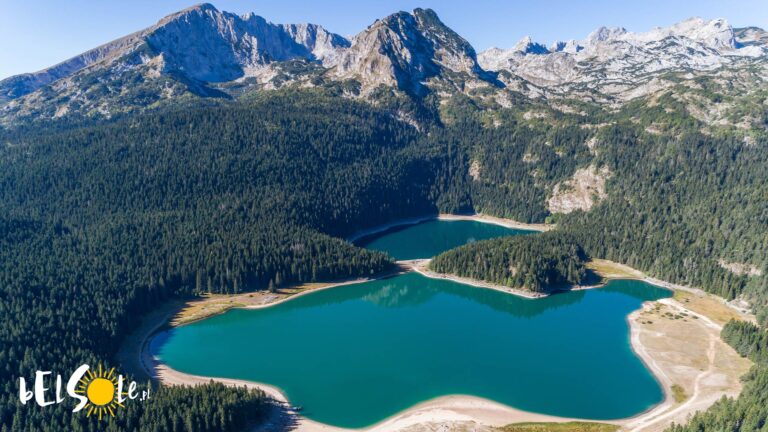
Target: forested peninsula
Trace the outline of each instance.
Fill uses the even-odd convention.
[[[513,288],[521,288],[537,293],[549,293],[566,289],[586,282],[588,274],[586,266],[589,258],[581,246],[569,235],[554,231],[532,235],[503,237],[471,243],[443,253],[431,260],[429,264],[429,269],[438,273],[451,274]]]

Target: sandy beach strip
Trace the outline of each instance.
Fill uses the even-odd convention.
[[[503,226],[508,228],[533,231],[542,232],[554,229],[556,226],[552,224],[529,224],[510,219],[494,217],[481,214],[466,215],[444,214],[434,214],[419,217],[407,218],[402,219],[360,231],[352,235],[347,237],[347,241],[354,242],[364,237],[384,232],[393,228],[403,226],[413,225],[432,220],[457,221],[473,221]]]
[[[438,273],[431,270],[428,267],[430,259],[419,259],[415,260],[410,260],[398,261],[399,265],[406,266],[415,272],[431,279],[446,280],[481,288],[490,289],[529,299],[536,299],[546,297],[550,294],[544,293],[538,293],[528,290],[509,287],[480,280],[444,273]]]
[[[665,393],[665,401],[645,414],[619,422],[624,430],[656,432],[665,430],[671,423],[685,423],[691,414],[705,410],[724,396],[737,398],[742,388],[740,377],[748,371],[752,362],[740,356],[719,337],[722,326],[706,316],[693,311],[673,298],[666,298],[655,302],[646,302],[642,308],[629,315],[632,348],[659,381]],[[675,400],[673,386],[677,386],[684,394],[684,400]]]
[[[267,384],[244,380],[191,375],[172,369],[157,358],[157,350],[164,336],[162,332],[153,337],[145,346],[143,363],[150,370],[146,372],[165,385],[201,385],[213,381],[227,385],[261,390],[281,406],[278,416],[286,416],[291,418],[273,418],[269,420],[270,425],[287,423],[292,425],[290,430],[301,432],[321,431],[336,432],[350,431],[381,432],[395,432],[414,426],[425,424],[471,423],[484,426],[499,427],[512,423],[525,422],[546,422],[593,421],[553,416],[519,410],[490,400],[468,395],[454,395],[444,396],[420,403],[371,426],[360,429],[347,429],[317,422],[302,416],[294,408],[280,389]],[[262,424],[255,430],[266,430]],[[611,420],[602,423],[618,424]]]
[[[473,221],[498,225],[514,229],[543,232],[552,230],[556,228],[556,224],[532,224],[521,222],[511,219],[495,217],[478,213],[473,215],[440,214],[437,217],[438,220],[452,221],[463,220]]]

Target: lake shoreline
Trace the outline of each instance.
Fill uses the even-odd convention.
[[[360,429],[346,429],[316,422],[303,416],[293,408],[285,394],[277,387],[257,382],[225,378],[195,376],[172,369],[157,358],[155,339],[162,336],[164,331],[154,332],[144,346],[142,363],[154,379],[168,385],[194,385],[206,383],[212,380],[226,384],[260,389],[277,402],[278,408],[270,424],[277,422],[295,424],[298,431],[354,431],[393,432],[409,426],[427,423],[452,424],[469,422],[493,427],[522,422],[556,422],[583,421],[618,425],[627,430],[659,430],[668,425],[667,417],[682,418],[712,403],[722,395],[737,395],[741,389],[738,385],[721,391],[696,394],[682,404],[675,403],[670,387],[676,382],[667,374],[674,372],[672,367],[659,364],[659,360],[664,358],[668,353],[646,345],[643,338],[658,332],[646,330],[643,326],[642,312],[656,304],[668,304],[695,315],[673,299],[669,298],[654,302],[647,302],[639,309],[626,316],[630,329],[630,346],[634,353],[644,362],[664,391],[664,399],[658,404],[632,417],[612,420],[596,420],[561,417],[519,410],[490,400],[468,395],[450,395],[424,401],[368,427]],[[717,337],[720,328],[703,315],[698,323],[714,328],[708,338]],[[708,376],[712,370],[699,372],[696,379]],[[710,369],[715,366],[711,361]],[[283,417],[290,416],[290,421]]]
[[[167,385],[193,385],[215,381],[230,385],[244,386],[260,389],[276,401],[279,408],[269,420],[269,425],[294,423],[299,431],[321,430],[326,431],[340,431],[347,430],[388,432],[419,424],[447,424],[470,423],[491,426],[502,426],[510,423],[527,422],[563,422],[574,421],[597,422],[619,425],[628,430],[658,430],[651,427],[670,416],[687,415],[699,409],[703,397],[696,393],[688,403],[681,405],[675,404],[671,392],[672,380],[668,378],[669,366],[660,366],[657,361],[665,355],[664,351],[650,350],[642,338],[646,336],[640,316],[640,309],[627,316],[630,329],[630,347],[661,385],[664,392],[663,401],[632,417],[606,421],[568,418],[523,411],[489,400],[467,395],[449,395],[422,402],[368,427],[361,429],[345,429],[315,422],[303,416],[293,408],[282,391],[271,385],[243,380],[189,375],[173,369],[159,360],[153,342],[167,331],[173,313],[160,315],[141,340],[139,353],[141,367],[151,379]],[[326,284],[321,287],[301,291],[290,295],[269,297],[263,304],[229,307],[199,318],[204,319],[233,308],[257,309],[270,307],[316,291],[389,277],[406,272],[402,262],[397,269],[385,275]],[[488,223],[495,223],[482,216],[462,216],[438,215],[389,224],[385,227],[360,233],[358,238],[395,227],[446,217],[453,218],[444,220],[476,220]],[[640,280],[667,289],[676,289],[675,285],[649,278],[641,272],[622,265],[599,259],[603,263],[609,263],[630,270],[605,279],[629,279]],[[547,296],[512,292],[506,286],[501,289],[483,285],[475,285],[462,280],[457,282],[535,299]],[[740,387],[731,387],[720,393],[731,395],[740,393]],[[683,287],[690,292],[700,292],[694,288]],[[429,276],[409,266],[411,270]],[[661,302],[648,302],[653,305]],[[685,307],[678,303],[676,307]]]
[[[297,424],[297,431],[346,431],[353,430],[358,431],[393,432],[410,425],[428,423],[472,422],[494,427],[517,422],[560,422],[578,421],[595,422],[619,425],[630,430],[647,430],[642,426],[655,423],[654,419],[667,415],[676,406],[672,398],[671,389],[672,382],[667,376],[667,371],[657,364],[658,357],[665,353],[651,353],[641,339],[642,329],[638,309],[627,317],[630,327],[630,345],[632,350],[646,365],[654,376],[662,385],[664,400],[648,410],[628,418],[612,420],[596,420],[561,417],[519,410],[490,400],[467,395],[449,395],[422,402],[369,427],[360,429],[346,429],[316,422],[304,417],[292,407],[289,401],[282,391],[276,387],[263,383],[225,378],[195,376],[172,369],[157,358],[156,346],[152,343],[167,330],[153,331],[142,344],[141,363],[151,378],[167,385],[195,385],[209,382],[211,380],[229,385],[246,386],[250,388],[259,388],[276,401],[280,407],[274,421],[285,421],[282,416],[292,416],[291,422]],[[297,297],[291,296],[258,307],[270,307]],[[351,284],[350,283],[338,284],[321,289],[326,289]],[[649,306],[659,302],[646,302]],[[318,290],[308,290],[303,293],[310,293]],[[698,401],[692,399],[691,404]]]
[[[511,219],[501,218],[480,214],[462,215],[441,213],[416,217],[399,219],[395,221],[359,231],[347,237],[346,240],[350,242],[355,242],[361,239],[375,234],[379,234],[398,227],[414,225],[433,220],[454,221],[472,221],[502,226],[507,228],[539,232],[544,232],[554,229],[557,225],[549,224],[529,224]]]
[[[411,270],[427,278],[439,280],[445,280],[475,287],[489,289],[528,299],[539,299],[562,293],[585,290],[602,288],[611,280],[619,280],[623,279],[634,280],[636,279],[617,277],[609,277],[603,278],[603,281],[594,285],[577,285],[568,287],[550,292],[544,293],[535,292],[524,288],[515,288],[478,279],[471,278],[448,273],[442,273],[436,272],[428,268],[429,263],[432,259],[417,259],[415,260],[403,260],[397,262],[402,266],[407,267]]]
[[[473,422],[492,427],[500,427],[511,423],[530,422],[569,422],[573,421],[612,424],[618,425],[637,416],[626,419],[612,420],[594,420],[562,417],[521,410],[487,399],[470,395],[447,395],[423,401],[365,428],[344,428],[318,422],[301,415],[300,410],[293,406],[283,391],[275,386],[254,381],[227,378],[193,375],[176,370],[157,359],[157,338],[163,337],[168,330],[153,334],[142,355],[146,357],[142,364],[151,365],[153,379],[167,385],[200,385],[213,381],[227,385],[261,390],[278,404],[277,412],[273,414],[276,418],[270,419],[270,423],[289,423],[295,426],[290,430],[302,432],[318,431],[337,432],[395,432],[407,427],[427,423]],[[267,430],[258,427],[254,430]]]
[[[402,265],[407,266],[413,271],[427,278],[439,280],[445,280],[480,288],[489,289],[528,299],[538,299],[547,297],[550,294],[544,293],[538,293],[528,290],[517,288],[513,288],[476,279],[445,273],[440,273],[430,270],[428,266],[431,259],[420,259],[416,260],[411,260],[397,261]]]

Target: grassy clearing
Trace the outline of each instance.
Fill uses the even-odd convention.
[[[675,290],[674,295],[674,299],[681,303],[688,309],[705,316],[711,319],[717,323],[723,325],[732,319],[739,320],[745,320],[744,316],[732,308],[724,304],[722,300],[715,297],[709,294],[700,294],[679,290]]]
[[[334,283],[306,283],[290,287],[280,288],[274,293],[265,290],[233,295],[213,294],[206,294],[195,300],[188,302],[183,308],[171,321],[171,325],[176,326],[195,321],[211,316],[222,313],[232,308],[252,306],[268,304],[287,297],[306,291],[314,290],[332,285]]]
[[[681,403],[685,401],[688,397],[688,396],[682,386],[681,386],[677,384],[673,384],[671,388],[676,403]]]
[[[594,259],[587,263],[587,268],[588,268],[603,278],[607,279],[628,278],[640,279],[645,277],[643,273],[628,266],[611,261],[602,259]]]
[[[528,423],[516,423],[508,425],[498,429],[503,432],[616,432],[621,426],[603,423],[582,422],[546,423],[526,422]]]

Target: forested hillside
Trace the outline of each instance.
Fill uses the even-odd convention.
[[[391,219],[436,211],[430,197],[435,194],[433,173],[439,171],[440,159],[429,160],[411,155],[417,135],[412,127],[366,105],[312,93],[273,94],[241,104],[174,111],[96,125],[66,128],[58,133],[28,133],[15,135],[16,143],[0,150],[0,328],[3,388],[0,423],[18,430],[69,430],[73,420],[79,427],[98,429],[95,423],[71,414],[68,404],[42,409],[18,404],[18,377],[33,378],[35,370],[51,370],[66,374],[84,362],[109,361],[139,316],[171,296],[203,292],[229,293],[294,283],[371,275],[389,268],[391,262],[382,254],[361,249],[328,234],[342,235]],[[217,397],[204,388],[173,393],[193,405]],[[243,416],[255,405],[245,402],[225,406]],[[150,415],[184,416],[184,410],[163,412],[165,404]],[[240,422],[220,426],[224,431]],[[167,430],[155,425],[145,430]]]
[[[487,267],[475,267],[473,276],[545,290],[562,282],[578,283],[586,256],[620,261],[668,281],[698,286],[728,298],[744,295],[754,304],[761,322],[766,320],[768,219],[768,144],[762,135],[750,141],[728,130],[703,134],[700,123],[672,100],[660,98],[657,105],[630,104],[614,112],[580,102],[571,114],[522,97],[507,108],[458,95],[441,104],[432,98],[406,100],[382,96],[376,105],[344,98],[334,89],[262,91],[235,101],[175,108],[98,122],[56,122],[0,132],[0,380],[0,424],[18,430],[98,430],[97,422],[70,413],[71,406],[23,407],[17,402],[17,379],[39,369],[65,372],[82,363],[114,362],[113,354],[138,317],[171,297],[203,292],[232,293],[294,283],[373,275],[393,265],[387,256],[355,247],[342,238],[361,229],[402,218],[442,212],[479,212],[531,222],[557,222],[555,233],[471,245],[451,265],[454,270],[481,256]],[[177,398],[191,408],[178,411],[171,402],[129,410],[134,421],[150,430],[168,430],[159,419],[235,429],[262,403],[260,397],[210,387],[156,393],[157,397]],[[556,186],[564,190],[576,172],[589,166],[606,173],[604,196],[596,194],[592,208],[564,214],[552,212],[548,203]],[[233,402],[220,406],[236,419],[226,424],[184,419],[185,412],[204,414],[220,397]],[[515,272],[492,273],[497,263],[522,262]],[[735,272],[722,263],[737,263],[755,271]],[[748,391],[740,404],[753,405]]]
[[[446,273],[485,281],[510,287],[521,288],[535,292],[544,293],[560,290],[585,282],[587,275],[586,263],[588,258],[585,252],[570,236],[557,232],[551,232],[527,236],[511,236],[471,243],[443,253],[433,259],[429,265],[430,269],[440,273]]]
[[[754,303],[761,323],[768,319],[768,255],[764,250],[768,240],[768,182],[764,181],[768,167],[768,140],[763,134],[753,140],[724,129],[715,134],[702,132],[705,125],[690,115],[682,105],[669,97],[662,97],[652,106],[645,106],[640,102],[629,104],[615,113],[597,110],[585,115],[568,114],[528,102],[507,110],[491,111],[486,107],[459,99],[442,108],[452,121],[437,138],[463,151],[455,162],[459,167],[453,171],[466,173],[456,190],[469,193],[465,200],[474,210],[529,222],[556,222],[560,230],[570,233],[590,256],[609,259],[630,265],[662,280],[699,287],[729,299],[744,294]],[[605,196],[586,212],[577,210],[567,214],[553,214],[547,206],[555,185],[573,176],[577,168],[594,167],[609,173],[605,179]],[[743,263],[753,272],[733,272],[722,264]],[[534,119],[526,114],[540,112]]]

